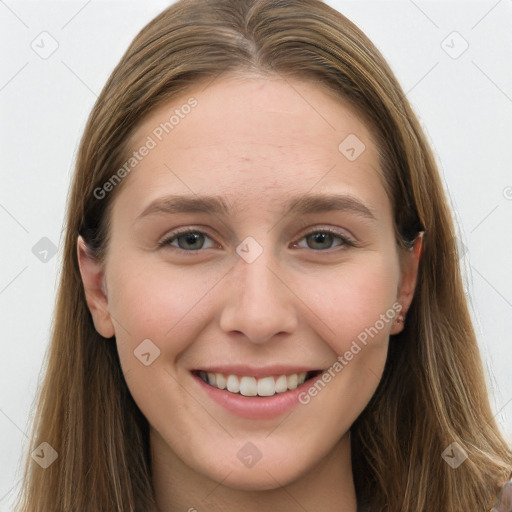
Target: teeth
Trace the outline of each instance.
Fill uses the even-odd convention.
[[[297,388],[298,384],[298,376],[297,374],[293,374],[287,377],[287,387],[292,390]]]
[[[238,393],[240,389],[240,383],[237,377],[233,375],[229,375],[227,379],[227,390],[233,393]]]
[[[234,393],[238,393],[244,396],[260,396],[265,397],[295,389],[306,381],[307,372],[302,372],[298,374],[282,375],[276,378],[269,376],[258,379],[250,376],[245,376],[239,377],[231,374],[227,376],[219,373],[206,372],[200,371],[199,375],[202,380],[215,387],[222,390],[227,389],[227,391]]]
[[[221,374],[216,374],[216,388],[217,386],[221,390],[226,388],[226,378]]]
[[[258,389],[256,379],[253,377],[249,377],[245,376],[240,379],[240,386],[239,390],[241,395],[248,396],[256,396],[258,393]]]
[[[260,396],[273,396],[275,393],[275,385],[273,377],[267,377],[257,380],[257,394]]]
[[[285,375],[281,375],[275,382],[275,392],[278,393],[282,393],[288,390],[287,383],[287,378]]]

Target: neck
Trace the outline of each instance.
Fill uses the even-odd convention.
[[[150,437],[152,460],[153,485],[159,512],[174,512],[178,511],[197,512],[207,511],[212,512],[259,512],[263,510],[270,512],[303,512],[307,510],[326,512],[357,512],[357,507],[351,461],[350,437],[348,433],[341,439],[332,451],[298,479],[284,485],[276,481],[274,489],[260,490],[242,490],[223,485],[222,481],[215,481],[187,466],[169,447],[158,433],[151,428]]]

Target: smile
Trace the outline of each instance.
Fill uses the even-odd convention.
[[[315,371],[295,373],[289,375],[269,376],[265,376],[258,378],[251,376],[240,376],[232,374],[227,374],[199,371],[193,372],[197,375],[207,384],[220,390],[225,390],[231,393],[251,397],[258,396],[263,397],[267,397],[295,389],[306,381],[320,374],[321,370]]]

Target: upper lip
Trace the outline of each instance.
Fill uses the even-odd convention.
[[[238,375],[245,376],[262,377],[276,375],[285,375],[298,374],[302,372],[306,372],[323,371],[319,368],[313,368],[310,366],[297,366],[275,365],[260,367],[252,367],[245,365],[219,365],[217,366],[213,366],[197,367],[190,370],[193,372],[197,372],[201,371],[205,372],[218,373],[226,375]]]

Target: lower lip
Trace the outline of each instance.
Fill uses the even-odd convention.
[[[233,413],[241,417],[249,419],[269,419],[278,417],[299,404],[299,395],[307,390],[314,385],[319,376],[309,379],[295,389],[281,393],[277,393],[272,396],[266,397],[247,397],[240,394],[232,393],[226,390],[221,390],[204,382],[198,375],[192,374],[194,378],[211,399],[224,408]]]

